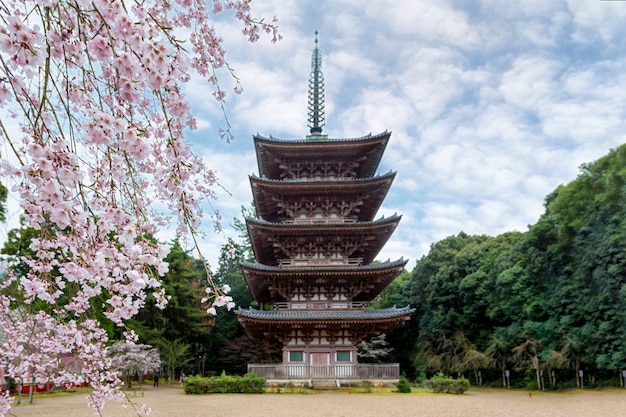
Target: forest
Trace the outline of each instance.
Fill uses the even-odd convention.
[[[416,260],[413,270],[403,272],[368,308],[412,305],[415,310],[412,319],[383,339],[362,346],[362,361],[399,362],[409,379],[419,380],[439,371],[454,376],[464,375],[476,385],[510,386],[531,389],[556,389],[579,386],[624,385],[622,370],[626,367],[626,145],[613,150],[601,159],[581,166],[579,176],[568,184],[560,186],[545,198],[545,212],[526,232],[507,232],[498,236],[468,235],[462,231],[432,244],[429,253]],[[175,240],[167,258],[170,268],[163,278],[164,287],[171,298],[165,310],[158,309],[152,299],[128,325],[139,334],[139,342],[158,347],[168,372],[215,374],[224,371],[234,374],[245,373],[247,363],[280,362],[280,347],[247,338],[232,311],[222,311],[214,318],[200,304],[208,278],[201,264]],[[243,218],[254,213],[254,208],[242,208],[240,219],[234,219],[232,225],[238,232],[238,239],[231,239],[222,247],[217,267],[211,277],[218,286],[227,285],[236,304],[242,308],[255,304],[246,286],[239,263],[253,258]],[[29,242],[37,234],[32,228],[13,229],[1,252],[12,261],[12,267],[23,274],[28,267],[17,257],[29,249]],[[120,339],[119,329],[111,323],[107,327],[111,340]]]
[[[623,384],[623,370],[626,366],[626,148],[622,145],[597,161],[581,166],[579,176],[570,183],[560,186],[545,198],[545,213],[525,232],[511,232],[496,236],[471,236],[462,232],[431,245],[429,253],[417,261],[414,269],[401,275],[377,300],[378,307],[409,304],[417,310],[409,324],[389,335],[389,342],[395,349],[395,358],[415,377],[439,370],[449,374],[463,373],[476,384],[486,383],[503,386],[508,371],[512,384],[527,388],[547,388]]]

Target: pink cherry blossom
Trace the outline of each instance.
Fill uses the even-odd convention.
[[[222,40],[211,22],[212,14],[231,9],[242,26],[242,33],[252,42],[265,32],[276,42],[280,37],[274,24],[253,18],[249,1],[217,0],[208,8],[205,0],[156,0],[125,2],[117,0],[4,0],[0,12],[0,106],[20,124],[18,132],[3,132],[2,139],[12,154],[2,153],[2,180],[22,207],[24,224],[39,232],[29,246],[32,254],[21,259],[29,269],[18,277],[8,264],[0,266],[0,325],[7,341],[0,343],[0,364],[11,377],[55,382],[77,376],[60,366],[62,355],[79,358],[83,365],[82,376],[93,388],[89,403],[98,414],[109,400],[124,400],[117,375],[106,352],[107,334],[93,318],[93,302],[99,302],[106,317],[122,328],[144,305],[148,291],[155,295],[158,307],[164,308],[168,299],[159,278],[168,271],[166,246],[145,238],[166,224],[177,220],[179,229],[196,247],[203,214],[202,201],[214,198],[215,174],[192,151],[182,133],[197,126],[183,88],[194,70],[213,87],[215,99],[223,101],[226,94],[217,81],[222,74],[234,76],[226,63]],[[210,282],[204,301],[208,314],[216,314],[219,307],[234,308],[226,286],[220,288]],[[0,396],[0,417],[9,414],[11,398],[6,395]],[[3,290],[16,283],[24,299],[21,303]],[[137,342],[137,336],[130,332],[124,334],[129,343]],[[168,208],[170,212],[155,209],[155,200]],[[215,228],[219,229],[219,213],[212,213]]]

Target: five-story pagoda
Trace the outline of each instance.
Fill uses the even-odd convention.
[[[377,296],[403,269],[407,261],[402,259],[392,262],[372,263],[400,221],[400,216],[374,219],[395,176],[394,172],[377,176],[376,171],[390,136],[389,132],[352,139],[330,139],[321,133],[324,122],[324,91],[321,57],[316,38],[309,84],[309,125],[311,134],[302,140],[281,140],[255,135],[254,140],[260,176],[249,176],[258,218],[245,219],[255,255],[255,262],[242,264],[243,273],[253,296],[260,306],[272,306],[267,309],[237,309],[238,319],[250,336],[283,345],[283,363],[273,365],[248,365],[249,371],[270,379],[398,379],[398,364],[359,365],[357,361],[357,344],[362,340],[385,333],[409,319],[412,311],[409,307],[378,310],[366,309],[367,302]]]

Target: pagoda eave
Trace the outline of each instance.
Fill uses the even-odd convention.
[[[311,180],[277,180],[249,176],[258,217],[275,222],[286,218],[295,217],[297,213],[287,213],[285,206],[298,204],[303,207],[309,202],[325,203],[329,201],[336,205],[346,201],[358,201],[358,215],[354,215],[361,221],[371,221],[380,207],[395,177],[395,172],[390,172],[384,175],[361,179],[348,178]]]
[[[309,249],[302,246],[309,242],[313,242],[315,252],[322,255],[326,247],[332,246],[346,248],[343,258],[360,258],[364,264],[371,263],[389,238],[399,223],[401,216],[396,215],[371,222],[308,224],[271,223],[263,220],[247,218],[246,222],[255,257],[259,263],[270,265],[278,265],[284,258],[293,258],[293,254],[299,251],[303,253]]]
[[[245,219],[248,226],[249,232],[255,232],[260,233],[267,232],[278,235],[292,235],[295,229],[299,235],[304,236],[334,234],[347,234],[377,233],[382,230],[395,229],[402,216],[395,214],[389,217],[384,217],[374,221],[369,221],[345,223],[337,223],[329,222],[321,223],[316,223],[314,219],[306,223],[274,223],[259,219],[249,217]]]
[[[264,304],[286,301],[297,292],[306,293],[316,286],[321,286],[330,290],[340,288],[339,292],[348,300],[359,302],[365,302],[370,301],[374,298],[401,273],[408,261],[401,259],[396,261],[349,267],[292,267],[269,266],[256,263],[241,263],[242,268],[248,287],[257,301]]]
[[[374,175],[379,164],[392,132],[386,132],[376,135],[368,135],[360,138],[344,139],[321,139],[311,140],[307,139],[291,140],[286,140],[264,137],[260,135],[255,135],[254,140],[260,176],[265,176],[271,178],[278,178],[281,172],[279,160],[284,159],[312,160],[311,159],[334,157],[343,159],[358,158],[365,161],[358,169],[357,177],[370,177]]]
[[[356,311],[352,310],[298,311],[264,311],[252,309],[245,310],[241,309],[235,311],[239,321],[251,337],[260,338],[264,337],[271,341],[278,341],[287,339],[294,330],[300,330],[313,329],[317,331],[326,331],[330,333],[341,331],[349,331],[355,343],[369,336],[387,332],[401,325],[404,321],[408,321],[415,310],[407,306],[403,308],[394,307],[381,310],[368,310]]]

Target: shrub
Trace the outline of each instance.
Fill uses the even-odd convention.
[[[185,382],[184,391],[187,394],[205,394],[209,392],[208,383],[208,378],[194,377],[187,377]]]
[[[440,372],[434,376],[430,379],[423,382],[424,386],[434,392],[439,393],[462,394],[470,387],[469,380],[463,377],[456,379],[446,376]]]
[[[373,385],[373,384],[371,381],[367,380],[362,380],[359,384],[361,388],[363,388],[365,393],[370,393],[372,389]]]
[[[423,370],[417,369],[416,368],[414,380],[416,383],[420,383],[427,379],[427,377]]]
[[[253,373],[249,373],[251,374],[247,374],[240,378],[240,392],[245,393],[263,393],[266,379],[259,377]]]
[[[396,390],[397,388],[396,392],[405,393],[409,393],[411,392],[411,388],[409,383],[404,375],[401,375],[399,381],[395,384]]]
[[[209,378],[193,377],[188,378],[184,389],[186,394],[226,393],[260,393],[264,392],[265,379],[259,377],[254,374],[247,374],[243,376],[230,376],[223,373],[221,375]]]

